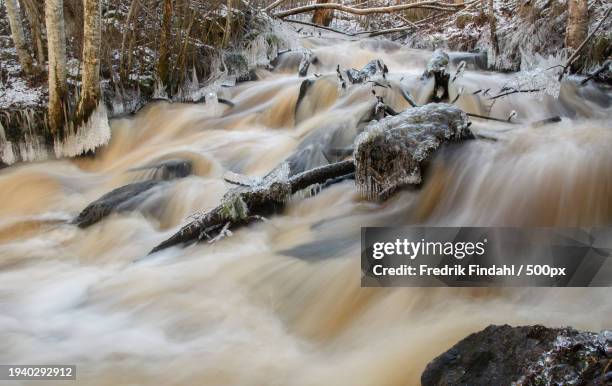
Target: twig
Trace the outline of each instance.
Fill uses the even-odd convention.
[[[319,25],[312,23],[299,20],[287,19],[284,21],[314,27],[345,35],[346,36],[353,37],[357,35],[359,33],[349,33],[329,27]]]
[[[506,123],[513,124],[517,124],[517,122],[512,122],[504,119],[500,119],[486,116],[481,115],[472,113],[466,113],[468,116],[489,120]]]
[[[515,90],[500,94],[494,96],[489,98],[489,100],[493,100],[509,95],[517,93],[523,93],[536,92],[543,91],[543,89],[527,89],[525,90]]]
[[[579,56],[580,51],[583,49],[586,44],[600,27],[610,14],[612,11],[612,6],[609,7],[600,21],[597,25],[579,46],[566,62],[560,75],[559,76],[558,80],[561,81],[564,75]]]
[[[583,80],[581,81],[581,85],[585,84],[590,80],[596,77],[601,73],[607,69],[607,68],[612,67],[612,59],[609,59],[604,62],[605,63],[593,72],[587,77]]]

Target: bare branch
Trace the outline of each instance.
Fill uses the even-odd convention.
[[[264,9],[265,12],[268,12],[279,6],[281,4],[287,0],[276,0],[276,1],[272,3],[265,8]]]
[[[465,4],[454,4],[442,3],[438,1],[423,1],[414,3],[389,6],[366,8],[356,8],[335,3],[317,4],[313,4],[294,8],[287,10],[274,13],[274,16],[281,18],[297,14],[313,11],[319,9],[331,9],[357,15],[366,15],[384,13],[391,13],[410,9],[421,8],[438,10],[443,11],[452,11],[463,8]]]

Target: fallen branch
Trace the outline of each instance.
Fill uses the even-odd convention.
[[[304,25],[313,27],[318,28],[332,32],[338,33],[349,37],[353,37],[359,34],[357,33],[349,33],[329,27],[325,26],[323,26],[312,23],[299,20],[287,19],[286,22],[289,22]]]
[[[512,124],[517,124],[517,122],[513,122],[509,121],[506,119],[502,119],[490,117],[472,113],[466,113],[468,116],[482,119],[500,122]]]
[[[610,14],[612,11],[612,6],[610,6],[605,13],[600,21],[597,25],[574,52],[568,59],[563,67],[561,74],[559,76],[558,80],[561,81],[564,75],[569,69],[572,64],[577,60],[581,51],[586,45],[586,44],[592,37],[595,33],[601,26]]]
[[[400,32],[402,32],[418,28],[417,26],[413,24],[409,24],[409,25],[393,28],[377,31],[367,32],[367,36],[369,37],[373,37]]]
[[[583,80],[581,81],[581,85],[585,85],[588,81],[597,77],[602,73],[607,70],[612,70],[612,59],[609,59],[604,62],[604,64],[590,74]]]
[[[204,239],[211,241],[216,240],[220,233],[260,220],[264,216],[279,212],[292,194],[316,184],[324,184],[330,180],[340,181],[344,177],[354,172],[355,166],[352,160],[347,160],[315,168],[298,174],[286,180],[278,179],[272,176],[257,187],[240,187],[232,189],[225,195],[221,204],[205,214],[198,216],[172,236],[154,248],[150,253],[156,252],[175,245],[192,243]]]
[[[357,15],[366,15],[384,13],[390,13],[402,11],[409,9],[415,9],[419,8],[423,9],[432,9],[442,11],[449,11],[451,12],[464,7],[464,4],[450,4],[437,1],[423,1],[415,3],[389,6],[366,8],[356,8],[335,3],[313,4],[294,8],[274,13],[274,16],[280,18],[312,11],[319,9],[330,9]]]
[[[526,93],[543,91],[543,89],[526,89],[524,90],[514,90],[496,95],[489,98],[489,100],[493,100],[509,95],[517,93]]]
[[[268,12],[274,9],[287,0],[276,0],[276,1],[272,3],[265,8],[264,9],[265,12]]]

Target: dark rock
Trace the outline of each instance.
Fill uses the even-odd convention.
[[[162,187],[168,183],[153,180],[149,181],[138,182],[126,185],[113,190],[91,203],[84,209],[79,214],[72,222],[82,228],[92,225],[114,212],[122,212],[134,210],[148,197],[153,193],[156,187]]]
[[[309,50],[304,50],[302,53],[302,58],[298,66],[298,73],[300,77],[304,77],[307,75],[309,67],[314,60],[313,53]]]
[[[421,377],[422,386],[481,386],[497,385],[501,386],[572,385],[610,385],[608,378],[612,369],[606,367],[612,358],[612,332],[606,331],[599,334],[588,332],[580,332],[570,328],[548,328],[540,325],[516,327],[491,325],[482,331],[472,334],[429,363]]]
[[[449,55],[441,50],[436,50],[430,59],[422,76],[422,80],[434,77],[435,81],[434,90],[429,99],[430,102],[437,102],[448,101],[449,94],[448,90],[448,86],[450,75],[447,70],[449,63]]]
[[[180,159],[171,159],[152,164],[130,169],[130,171],[135,171],[150,170],[152,174],[150,179],[159,180],[167,180],[186,177],[192,173],[192,163],[190,160]]]
[[[387,67],[382,60],[375,59],[371,61],[364,66],[361,70],[351,69],[344,71],[350,83],[355,84],[363,83],[368,81],[378,76],[384,78],[389,71]]]

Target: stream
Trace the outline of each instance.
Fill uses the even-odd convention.
[[[78,384],[115,385],[330,385],[371,386],[418,385],[425,364],[467,335],[492,324],[567,326],[593,331],[609,328],[612,311],[609,288],[360,288],[360,227],[418,224],[433,226],[602,226],[612,224],[612,93],[588,83],[580,86],[572,77],[562,82],[558,96],[517,93],[495,100],[490,115],[505,120],[515,111],[514,124],[472,118],[472,130],[489,138],[444,147],[431,162],[420,189],[402,190],[383,203],[366,201],[349,179],[312,194],[293,196],[283,213],[235,231],[232,236],[211,244],[204,242],[184,248],[173,247],[147,257],[147,253],[186,223],[191,215],[215,207],[230,186],[222,178],[227,171],[261,177],[297,150],[297,167],[302,170],[328,163],[330,150],[349,147],[375,102],[372,90],[397,112],[410,107],[400,90],[406,90],[421,104],[433,85],[419,79],[432,52],[410,49],[381,40],[345,40],[338,37],[308,37],[302,42],[317,58],[308,71],[309,78],[316,79],[296,108],[301,81],[297,74],[300,54],[281,54],[275,70],[257,70],[258,80],[220,89],[217,96],[234,102],[233,108],[210,97],[207,104],[150,103],[134,116],[111,120],[112,140],[93,157],[22,164],[0,170],[0,364],[76,364]],[[135,210],[111,215],[84,230],[68,223],[88,204],[116,187],[153,177],[151,172],[138,167],[176,159],[191,161],[193,174],[156,188]],[[489,115],[489,99],[518,76],[478,70],[471,54],[451,53],[451,75],[462,59],[467,69],[450,87],[451,101],[463,90],[455,104],[470,113]],[[381,59],[388,66],[387,87],[369,83],[340,89],[335,67],[360,69],[372,59]],[[532,122],[561,115],[561,122],[534,126]]]

